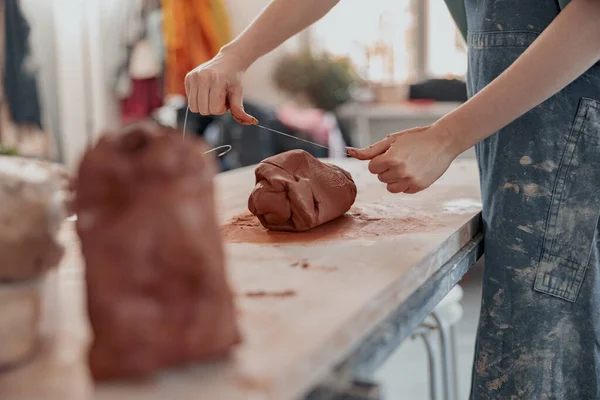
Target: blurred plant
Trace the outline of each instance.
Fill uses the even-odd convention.
[[[327,111],[331,111],[345,103],[351,99],[351,89],[359,83],[360,79],[353,64],[348,57],[335,57],[327,53],[313,54],[311,51],[284,55],[276,67],[274,73],[274,81],[280,89],[294,96],[303,95],[316,107]]]
[[[0,145],[0,155],[11,156],[17,156],[19,155],[18,151],[15,147],[11,147]]]

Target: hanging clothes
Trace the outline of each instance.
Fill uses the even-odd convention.
[[[129,65],[129,74],[132,79],[140,79],[159,78],[162,72],[162,64],[152,44],[149,39],[144,38],[137,42],[133,49]]]
[[[128,20],[128,25],[135,28],[137,37],[131,37],[134,41],[127,45],[126,69],[121,69],[121,79],[127,79],[129,88],[126,97],[121,95],[121,122],[125,124],[149,118],[155,110],[162,106],[162,84],[163,62],[160,51],[156,46],[156,41],[161,39],[156,37],[156,22],[155,6],[152,1],[146,0],[137,2],[131,10],[136,12]],[[154,21],[149,21],[150,15],[154,15]]]
[[[0,82],[0,146],[7,148],[14,149],[22,156],[46,159],[56,159],[56,144],[52,136],[42,130],[40,126],[41,116],[39,102],[37,95],[37,83],[34,75],[27,77],[27,74],[17,73],[15,58],[15,53],[8,53],[13,49],[27,49],[26,53],[20,53],[23,61],[30,56],[28,48],[28,33],[24,36],[26,40],[19,46],[15,46],[15,36],[7,40],[7,32],[18,32],[25,33],[21,29],[25,27],[29,30],[26,20],[21,13],[18,3],[8,1],[4,3],[0,0],[0,75],[4,77]],[[10,93],[5,90],[6,82],[10,83]],[[16,18],[20,14],[24,19]],[[24,42],[26,47],[21,47]],[[19,30],[14,28],[20,26]],[[23,93],[18,91],[23,89]]]
[[[63,160],[63,150],[60,145],[62,144],[60,106],[57,100],[60,91],[57,76],[57,59],[55,38],[56,22],[52,12],[56,6],[56,2],[41,2],[37,0],[20,0],[21,9],[25,18],[28,22],[31,29],[29,37],[30,50],[36,66],[36,78],[40,104],[43,134],[47,136],[46,140],[49,144],[50,150],[49,158],[55,161]]]
[[[160,62],[162,68],[164,69],[165,55],[165,50],[163,34],[162,27],[162,10],[158,8],[150,11],[147,15],[146,20],[146,29],[147,37],[153,47],[155,53],[157,57]]]
[[[132,79],[132,93],[126,98],[121,100],[121,122],[125,124],[146,119],[151,116],[153,112],[162,106],[162,101],[160,83],[159,79],[155,77],[144,79]]]
[[[129,72],[130,76],[131,88],[129,95],[125,98],[121,99],[121,119],[122,123],[127,124],[136,121],[145,119],[151,116],[154,111],[163,106],[161,80],[162,70],[161,65],[149,41],[143,38],[135,47],[130,61]]]
[[[16,124],[31,124],[41,128],[41,112],[36,79],[31,60],[29,41],[30,27],[22,12],[19,0],[4,0],[4,50],[3,79],[4,89],[12,121]]]
[[[231,38],[231,30],[225,6],[222,0],[163,0],[162,6],[163,12],[163,27],[166,49],[166,60],[165,91],[167,95],[185,95],[184,79],[187,73],[197,66],[209,60],[217,54],[221,47],[229,42]]]
[[[157,47],[153,41],[162,41],[161,37],[156,38],[156,26],[152,26],[152,22],[149,15],[155,11],[161,11],[154,8],[154,0],[144,0],[142,3],[142,8],[138,17],[140,21],[141,32],[139,37],[132,47],[128,66],[130,75],[132,79],[141,79],[158,78],[162,75],[163,61],[161,58],[161,49]],[[158,27],[160,30],[160,19]]]
[[[135,44],[144,36],[144,22],[141,17],[143,12],[143,0],[128,0],[124,1],[107,2],[106,10],[102,15],[102,27],[104,68],[109,92],[119,99],[127,98],[132,92],[133,88],[129,71],[129,65]]]

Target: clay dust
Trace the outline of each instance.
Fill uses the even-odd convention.
[[[232,243],[292,243],[332,241],[343,239],[354,239],[427,232],[434,230],[440,226],[430,217],[371,217],[358,209],[354,208],[339,218],[304,232],[294,232],[270,231],[263,227],[255,216],[248,212],[239,215],[233,218],[221,227],[222,236],[225,242]]]
[[[300,261],[296,261],[289,265],[294,268],[299,268],[307,270],[309,269],[312,270],[330,271],[334,271],[338,270],[338,267],[332,266],[324,266],[314,265],[310,264],[307,260],[304,260]]]
[[[276,291],[264,291],[251,291],[244,294],[246,297],[253,298],[264,298],[269,297],[274,298],[282,298],[291,297],[296,295],[296,291],[292,290]]]

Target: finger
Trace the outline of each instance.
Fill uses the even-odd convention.
[[[402,178],[397,176],[397,174],[392,170],[387,170],[382,173],[378,174],[378,180],[382,182],[387,184],[392,183],[397,181]]]
[[[191,112],[195,113],[199,113],[198,104],[198,94],[197,87],[195,86],[191,86],[190,92],[188,96],[188,106]]]
[[[220,115],[226,113],[226,100],[227,96],[226,89],[226,84],[218,79],[214,79],[211,86],[209,98],[209,110],[210,114],[215,115]]]
[[[232,114],[235,120],[240,123],[247,125],[258,124],[258,120],[245,112],[242,101],[243,93],[241,86],[237,85],[229,89],[227,98],[229,107]]]
[[[417,127],[398,132],[389,134],[386,136],[394,138],[405,134],[412,133],[417,133],[425,131],[430,128],[427,126],[419,126],[421,127]]]
[[[409,187],[409,182],[406,180],[401,180],[396,182],[387,184],[387,190],[391,193],[401,193],[406,191]]]
[[[348,147],[346,149],[349,155],[354,158],[361,160],[370,160],[377,156],[382,154],[386,152],[395,139],[392,137],[386,137],[386,138],[378,142],[363,149],[359,149]]]
[[[195,74],[191,74],[188,79],[186,79],[187,84],[186,86],[186,90],[188,98],[188,106],[191,112],[198,113],[198,90],[197,77]]]
[[[210,78],[205,75],[200,75],[199,79],[197,99],[198,103],[198,109],[200,114],[205,116],[210,114],[209,109],[209,99],[211,87],[211,82]]]
[[[413,185],[409,185],[409,187],[403,192],[409,194],[414,194],[422,191],[427,188],[425,188]]]
[[[385,153],[372,159],[369,163],[368,168],[371,173],[376,174],[381,174],[388,170],[392,170],[398,179],[403,177],[399,175],[400,171],[397,164],[394,159],[390,157],[389,153]]]
[[[188,97],[188,104],[189,102],[190,87],[191,73],[193,72],[190,72],[185,76],[184,83],[186,93],[186,97]]]

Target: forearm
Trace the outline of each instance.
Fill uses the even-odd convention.
[[[269,4],[249,26],[235,39],[231,43],[224,47],[222,51],[233,50],[243,61],[246,66],[250,65],[260,57],[270,52],[292,36],[298,33],[320,19],[337,4],[340,0],[272,0]]]
[[[537,39],[509,68],[475,96],[439,121],[448,131],[459,147],[460,151],[465,150],[496,132],[520,116],[538,105],[562,89],[586,71],[600,59],[600,0],[573,0],[569,4]]]

